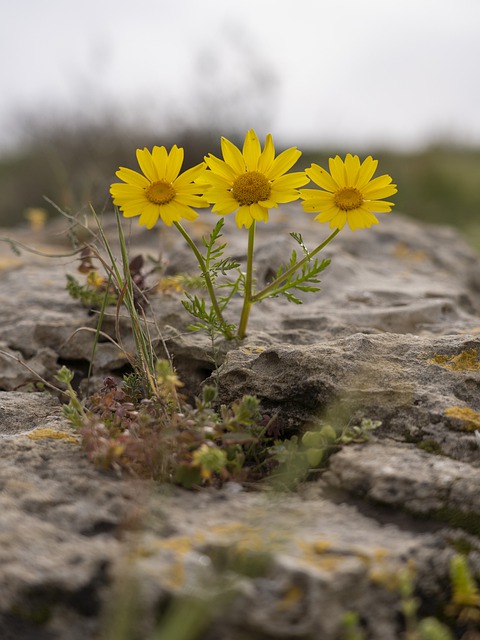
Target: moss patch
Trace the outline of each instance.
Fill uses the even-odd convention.
[[[475,512],[464,512],[454,508],[455,507],[445,507],[428,514],[431,518],[448,523],[452,527],[461,529],[476,536],[480,536],[480,515]]]
[[[464,555],[468,555],[471,551],[475,551],[476,547],[468,540],[464,538],[460,537],[458,539],[452,538],[447,538],[448,543],[456,552]]]
[[[431,454],[436,455],[445,455],[445,454],[440,444],[436,441],[432,439],[427,439],[416,443],[417,448],[421,449]]]

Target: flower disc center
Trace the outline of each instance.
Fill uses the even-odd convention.
[[[336,206],[343,211],[347,211],[359,208],[363,203],[364,199],[362,194],[358,189],[351,187],[345,187],[336,192],[334,196],[334,201]]]
[[[145,193],[148,200],[153,203],[158,205],[165,204],[169,202],[175,197],[176,193],[173,187],[169,182],[162,180],[153,182],[146,190]]]
[[[270,197],[271,186],[264,174],[256,171],[249,171],[236,178],[232,190],[232,194],[235,199],[241,205],[249,205],[266,200]]]

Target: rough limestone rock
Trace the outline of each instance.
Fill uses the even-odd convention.
[[[475,353],[478,341],[470,336],[421,337],[409,334],[355,334],[346,338],[338,338],[310,345],[282,345],[265,348],[258,354],[243,348],[229,352],[219,375],[220,391],[223,398],[229,401],[245,393],[255,393],[267,410],[278,413],[277,422],[285,432],[297,432],[300,424],[309,427],[324,415],[352,420],[366,417],[382,421],[382,428],[375,434],[402,441],[434,444],[439,452],[480,467],[480,457],[475,436],[462,420],[449,414],[449,409],[467,407],[476,412],[480,411],[480,369],[451,370],[437,363],[439,355],[453,358],[462,353]]]
[[[367,442],[339,447],[329,460],[327,472],[289,493],[248,491],[233,482],[220,490],[185,491],[172,486],[160,486],[92,468],[76,435],[63,418],[57,397],[36,391],[40,377],[50,384],[62,363],[75,370],[78,385],[90,367],[97,318],[65,292],[65,274],[78,276],[76,257],[48,258],[23,251],[13,256],[7,243],[0,246],[0,445],[0,638],[7,640],[73,640],[119,638],[174,637],[180,620],[194,618],[197,637],[205,640],[344,639],[344,613],[356,611],[367,639],[400,639],[403,631],[398,576],[409,567],[423,616],[439,614],[450,601],[449,561],[460,550],[467,553],[472,572],[480,576],[480,450],[476,433],[480,426],[480,362],[478,356],[480,324],[480,263],[477,255],[450,229],[419,224],[394,213],[370,231],[342,232],[324,253],[333,262],[323,274],[320,294],[301,294],[304,304],[295,306],[282,299],[267,300],[254,307],[245,341],[219,341],[214,352],[207,337],[186,331],[189,322],[176,291],[151,295],[150,311],[158,323],[154,339],[161,355],[166,347],[193,396],[205,381],[218,383],[221,402],[230,402],[247,393],[258,395],[264,412],[275,417],[279,436],[289,438],[325,421],[357,425],[365,418],[382,422]],[[296,205],[271,214],[272,222],[259,228],[255,262],[258,287],[270,279],[295,246],[287,232],[301,230],[311,249],[325,238],[325,227],[313,223]],[[169,273],[192,272],[195,264],[171,229],[149,232],[132,226],[131,252],[156,255]],[[120,318],[122,350],[103,336],[94,356],[92,386],[107,375],[120,376],[128,363],[124,352],[133,349],[127,319]],[[34,237],[24,229],[10,233],[18,240],[53,255],[70,253],[60,223]],[[228,219],[224,230],[233,255],[244,261],[246,236]],[[102,330],[115,339],[115,310],[110,308]],[[202,214],[196,235],[206,234],[214,216]],[[232,301],[231,320],[237,320],[242,301]]]

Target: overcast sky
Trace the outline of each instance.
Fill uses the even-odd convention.
[[[212,125],[221,135],[230,123],[247,128],[253,126],[262,135],[270,130],[275,138],[300,147],[341,145],[353,149],[379,145],[416,146],[438,139],[453,138],[461,142],[480,144],[480,0],[171,0],[0,0],[0,145],[13,138],[20,117],[62,113],[84,118],[101,111],[115,117],[158,125],[159,130],[186,122]]]

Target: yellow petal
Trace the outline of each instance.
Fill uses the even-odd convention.
[[[368,226],[367,224],[365,225],[369,227],[374,224],[378,224],[379,222],[377,218],[372,212],[364,209],[363,205],[361,208],[365,220],[368,220]],[[367,211],[368,211],[368,217],[367,215]]]
[[[364,226],[370,227],[373,224],[378,224],[379,222],[376,216],[370,211],[361,206],[361,210],[365,220],[369,223]],[[385,212],[383,213],[387,213],[389,212]]]
[[[168,155],[167,151],[165,147],[154,146],[152,152],[152,158],[158,180],[166,180],[166,176],[168,163]]]
[[[159,179],[155,165],[151,153],[145,148],[143,149],[137,149],[136,154],[137,160],[140,167],[145,176],[153,183]]]
[[[370,180],[374,174],[376,170],[378,164],[378,160],[373,160],[372,156],[368,156],[363,162],[360,167],[359,173],[356,185],[358,189],[362,189]]]
[[[391,211],[391,209],[395,204],[390,202],[374,200],[370,201],[368,200],[363,203],[362,207],[366,208],[369,211],[373,213],[387,213]]]
[[[299,193],[297,190],[289,189],[284,189],[277,191],[273,186],[270,195],[270,199],[274,200],[277,203],[286,203],[296,201],[299,197]]]
[[[354,231],[361,228],[368,228],[374,224],[378,224],[378,220],[372,213],[365,209],[361,208],[347,213],[347,219],[350,229]]]
[[[176,187],[183,187],[183,186],[193,182],[204,182],[210,172],[206,170],[206,165],[203,161],[185,171],[178,176],[173,182]]]
[[[315,189],[300,189],[299,192],[301,197],[306,200],[310,200],[314,199],[316,201],[325,203],[329,203],[333,202],[334,198],[333,194],[329,192],[322,191]]]
[[[173,185],[177,194],[202,195],[202,191],[209,188],[209,186],[203,187],[200,185],[195,183],[191,183],[184,185],[178,185],[176,180]]]
[[[250,205],[250,214],[253,219],[258,221],[262,221],[266,222],[268,219],[268,209],[261,206],[257,203],[255,203]]]
[[[130,218],[138,216],[142,213],[140,212],[142,211],[134,209],[132,210],[129,209],[125,210],[122,209],[122,213],[123,217],[128,218]]]
[[[185,194],[176,194],[175,201],[180,204],[188,206],[200,208],[207,207],[210,205],[206,199],[196,195]]]
[[[187,205],[184,209],[182,217],[186,220],[188,221],[192,221],[199,217],[199,214],[190,207],[188,206]]]
[[[339,210],[338,211],[335,217],[330,220],[330,225],[329,223],[330,228],[334,229],[335,228],[341,229],[344,227],[347,220],[347,216],[346,212]]]
[[[127,198],[131,197],[140,198],[142,197],[146,199],[145,193],[144,189],[130,184],[120,183],[113,183],[110,188],[110,192],[113,196],[118,197],[122,197]]]
[[[121,210],[126,213],[130,211],[132,215],[140,215],[143,210],[151,203],[146,200],[140,203],[132,202],[125,203],[120,206]],[[127,216],[130,217],[132,216]]]
[[[114,200],[114,204],[120,208],[124,213],[131,212],[132,215],[140,215],[144,208],[150,204],[148,201],[138,202],[131,202],[118,204]],[[127,216],[130,217],[132,216]]]
[[[334,209],[338,211],[338,207],[332,202],[334,201],[329,202],[325,202],[319,201],[313,198],[303,202],[302,201],[302,205],[305,211],[310,212],[317,212],[319,211],[324,212],[329,211]]]
[[[329,158],[329,167],[332,178],[340,188],[348,185],[346,183],[347,179],[344,163],[338,154],[335,158]]]
[[[189,206],[179,203],[175,200],[165,205],[165,209],[169,209],[169,213],[172,217],[172,221],[182,219],[193,220],[198,217],[198,213],[196,212]]]
[[[230,190],[232,187],[233,181],[228,180],[219,176],[215,174],[211,171],[208,171],[208,182],[204,186],[204,190],[213,188],[217,189]],[[198,184],[202,186],[203,179],[199,179]]]
[[[173,213],[172,210],[164,206],[160,206],[162,207],[159,207],[159,212],[160,218],[164,224],[168,225],[166,226],[171,226],[174,221],[180,221],[180,218]]]
[[[317,164],[313,163],[310,168],[305,170],[305,172],[310,179],[316,184],[327,191],[334,192],[339,189],[340,185],[336,183],[332,177],[327,171]]]
[[[347,186],[355,186],[357,182],[360,166],[360,161],[358,155],[352,156],[351,154],[347,154],[345,161],[345,170],[346,174]]]
[[[288,171],[297,161],[302,153],[295,148],[289,148],[278,155],[273,162],[269,171],[266,177],[270,180],[274,180],[276,179]]]
[[[258,164],[261,153],[261,146],[255,131],[252,129],[247,132],[244,143],[243,148],[243,156],[245,160],[246,166],[248,171],[256,171],[258,167]]]
[[[168,182],[172,182],[177,179],[181,169],[183,163],[184,157],[184,152],[183,148],[180,148],[175,145],[173,145],[170,152],[168,156],[165,178]]]
[[[213,206],[212,211],[213,212],[220,216],[222,216],[230,214],[234,212],[238,208],[238,204],[236,201],[234,205],[233,205],[229,203],[228,204],[224,203],[218,203]]]
[[[278,208],[278,202],[270,198],[267,200],[263,200],[258,203],[263,207],[267,209],[274,208]]]
[[[145,208],[140,216],[139,225],[143,226],[143,225],[150,229],[154,226],[158,219],[159,215],[159,211],[160,207],[158,205],[150,204]]]
[[[185,207],[176,203],[175,201],[172,201],[167,204],[159,206],[160,211],[160,215],[163,221],[169,226],[175,221],[180,221],[184,212]]]
[[[231,166],[235,173],[236,174],[240,174],[246,172],[246,166],[244,158],[240,150],[231,142],[222,136],[221,141],[221,147],[223,156],[226,163]]]
[[[322,211],[321,213],[314,218],[314,220],[319,222],[321,223],[328,222],[331,220],[337,215],[338,211],[337,209],[333,209],[327,212]]]
[[[271,133],[267,134],[264,148],[259,159],[258,166],[258,170],[266,175],[267,175],[270,170],[274,160],[275,154],[275,150]]]
[[[214,197],[207,196],[208,201],[214,204],[212,211],[217,212],[221,210],[230,213],[234,211],[238,208],[239,204],[233,197],[230,192],[225,192],[218,194]]]
[[[388,197],[394,195],[397,191],[396,185],[388,185],[388,186],[370,191],[368,193],[364,193],[365,198],[371,200],[377,200]]]
[[[318,210],[324,213],[329,213],[334,212],[338,213],[342,211],[332,202],[333,203],[323,204],[319,204],[319,208]]]
[[[136,185],[124,183],[112,183],[110,190],[115,190],[122,193],[145,194],[145,190],[144,187],[140,187]],[[146,183],[149,184],[151,183]]]
[[[295,189],[304,185],[308,183],[309,179],[305,172],[292,172],[279,177],[274,182],[272,186],[275,190],[290,189]]]
[[[366,186],[362,188],[362,192],[365,197],[368,197],[368,195],[378,190],[380,190],[389,185],[395,189],[396,185],[391,185],[392,179],[390,176],[385,174],[374,179],[369,182]]]
[[[136,171],[121,166],[115,175],[126,183],[133,185],[137,187],[144,188],[148,187],[149,182],[145,176]]]
[[[235,180],[236,174],[231,166],[227,164],[223,161],[210,154],[205,158],[205,162],[213,173],[226,180],[231,184]]]
[[[224,198],[228,198],[230,200],[236,201],[233,197],[231,190],[223,187],[212,186],[205,191],[205,195],[209,200],[213,199],[215,200]]]
[[[240,228],[244,225],[248,230],[254,221],[250,213],[250,208],[247,204],[239,208],[236,214],[235,218],[237,226]]]

